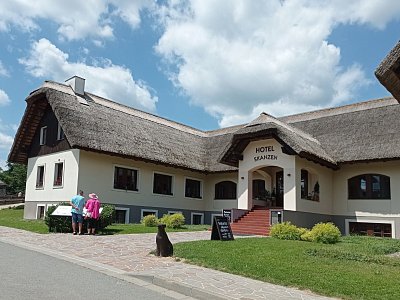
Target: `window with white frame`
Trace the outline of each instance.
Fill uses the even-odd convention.
[[[57,140],[61,140],[64,139],[64,133],[62,128],[60,124],[58,122],[57,136]]]
[[[191,213],[191,224],[194,225],[200,225],[204,224],[204,214],[202,213]]]
[[[168,211],[168,215],[178,214],[182,214],[182,211]]]
[[[45,204],[38,204],[37,207],[36,215],[37,219],[44,219],[45,215],[45,206],[46,208]]]
[[[173,178],[171,175],[162,174],[158,173],[154,173],[153,186],[153,192],[154,194],[173,195],[173,188],[172,184]]]
[[[60,187],[63,186],[63,179],[64,167],[64,163],[62,162],[57,162],[59,163],[55,163],[54,179],[54,183],[52,184],[56,187]]]
[[[114,172],[114,189],[119,189],[133,191],[138,191],[138,170],[116,166],[115,165]]]
[[[141,212],[141,218],[142,218],[148,215],[155,215],[158,219],[158,210],[146,209],[142,209]]]
[[[44,145],[46,144],[47,134],[47,126],[43,126],[45,127],[41,127],[40,132],[40,145]]]
[[[36,188],[42,188],[44,187],[44,183],[45,167],[46,166],[42,165],[37,167],[37,171],[36,184]]]
[[[202,197],[202,181],[193,179],[187,178],[185,180],[185,197],[201,199]]]
[[[129,213],[130,209],[128,208],[116,207],[115,210],[115,214],[114,223],[121,224],[125,224],[129,223]]]

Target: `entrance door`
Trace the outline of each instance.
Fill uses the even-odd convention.
[[[283,171],[280,171],[276,173],[276,206],[279,207],[283,207],[284,188]]]

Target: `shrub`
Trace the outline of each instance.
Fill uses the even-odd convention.
[[[105,229],[105,228],[113,223],[115,218],[115,206],[110,204],[103,204],[101,207],[103,208],[102,213],[101,211],[100,218],[98,224],[98,231],[101,231]]]
[[[70,203],[63,202],[55,206],[50,206],[47,211],[45,215],[45,223],[48,227],[49,232],[59,232],[61,233],[72,232],[71,219],[71,217],[61,216],[53,216],[51,215],[55,210],[58,206],[70,206]]]
[[[300,240],[301,235],[305,233],[304,228],[299,228],[294,225],[290,222],[282,222],[284,223],[274,224],[271,228],[270,235],[273,237],[280,239],[287,240]]]
[[[50,206],[47,211],[45,217],[45,224],[48,226],[49,232],[58,232],[63,233],[72,232],[71,217],[65,216],[53,216],[51,215],[58,206],[70,206],[70,203],[64,202],[54,206]],[[115,217],[115,209],[114,205],[106,204],[100,206],[103,208],[103,209],[99,219],[97,231],[101,231],[109,225],[111,225]],[[83,230],[86,231],[86,223],[84,220],[83,226]]]
[[[166,218],[165,223],[168,228],[181,228],[185,223],[185,219],[182,213],[175,213],[171,215],[170,215]],[[163,220],[166,215],[164,215],[162,219],[159,221],[164,224],[164,220]]]
[[[333,244],[338,242],[341,235],[340,231],[333,223],[329,222],[327,223],[319,223],[315,225],[312,229],[310,233],[311,236],[313,241],[320,242],[326,244]]]
[[[158,225],[159,221],[157,217],[153,214],[151,214],[142,218],[141,221],[142,224],[147,227],[154,227]]]
[[[306,229],[304,233],[301,235],[300,239],[303,241],[313,242],[314,240],[314,238],[310,230]]]

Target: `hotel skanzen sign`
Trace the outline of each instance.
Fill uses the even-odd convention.
[[[263,160],[277,160],[278,158],[278,157],[275,153],[274,146],[270,145],[272,146],[268,146],[256,147],[255,149],[255,153],[254,160],[255,162]]]

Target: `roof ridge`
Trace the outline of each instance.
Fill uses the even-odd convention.
[[[358,102],[336,107],[327,108],[301,113],[279,117],[279,120],[289,123],[293,123],[303,121],[338,115],[360,111],[368,110],[377,108],[399,104],[395,98],[389,96],[381,98]]]
[[[85,94],[89,95],[93,101],[97,104],[102,105],[115,110],[150,121],[167,126],[185,132],[193,134],[199,136],[203,137],[207,136],[205,131],[165,118],[139,109],[135,108],[129,106],[106,98],[89,92],[85,92]],[[61,83],[53,81],[46,81],[46,83],[50,83],[65,87],[69,87],[68,85]],[[110,104],[112,105],[105,105]]]

